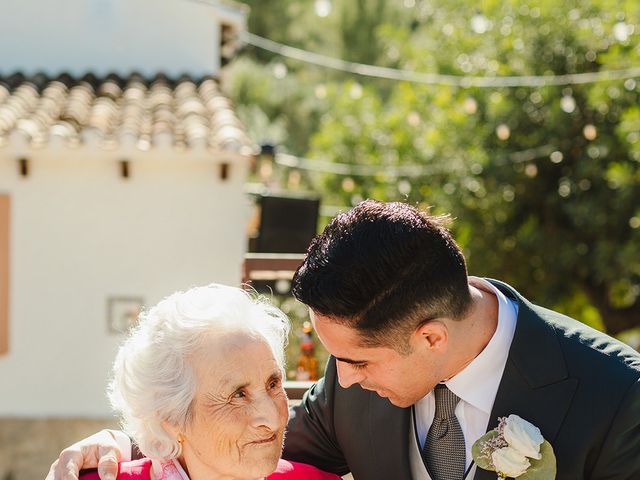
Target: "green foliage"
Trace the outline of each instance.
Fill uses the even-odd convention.
[[[479,468],[486,470],[495,471],[495,468],[489,456],[483,452],[483,443],[491,442],[500,437],[499,431],[493,429],[483,435],[477,440],[476,440],[472,446],[472,457]]]
[[[506,280],[537,302],[558,309],[614,334],[638,326],[640,314],[640,89],[636,78],[570,86],[499,88],[462,88],[368,79],[314,67],[250,50],[235,70],[231,89],[237,102],[260,110],[240,110],[247,124],[261,123],[264,137],[276,138],[284,150],[303,156],[352,166],[351,174],[308,173],[301,187],[322,192],[324,204],[346,208],[364,198],[407,201],[439,213],[450,212],[455,219],[454,231],[467,256],[471,273]],[[251,31],[316,52],[362,62],[424,72],[488,77],[510,75],[560,75],[640,66],[640,3],[633,1],[594,0],[561,2],[542,0],[528,6],[519,0],[472,2],[468,0],[403,2],[384,2],[379,0],[333,1],[333,11],[325,19],[315,16],[312,1],[252,2]],[[276,62],[288,66],[286,78],[275,79],[272,72]],[[363,166],[378,166],[376,175],[361,175]],[[394,169],[417,165],[410,173],[394,174]],[[278,133],[267,132],[265,117]]]
[[[548,480],[556,478],[557,468],[557,463],[555,454],[551,445],[548,441],[544,440],[540,447],[541,458],[539,460],[533,459],[529,459],[531,465],[524,474],[517,476],[518,480]],[[486,433],[475,442],[472,447],[472,456],[478,467],[490,471],[496,471],[490,457],[483,454],[482,444],[486,442],[490,442],[499,437],[499,432],[494,429]]]
[[[298,358],[301,352],[300,346],[304,321],[309,321],[309,319],[307,307],[291,297],[283,296],[273,296],[269,300],[279,307],[291,320],[291,334],[289,337],[289,342],[286,348],[286,363],[287,377],[290,379],[295,379],[295,373]],[[328,359],[329,355],[325,348],[315,335],[315,333],[311,333],[314,340],[314,355],[318,359],[321,375]]]
[[[551,445],[546,439],[541,446],[540,451],[542,456],[540,460],[530,459],[531,467],[522,475],[518,477],[521,480],[541,480],[556,479],[557,465],[555,454]]]

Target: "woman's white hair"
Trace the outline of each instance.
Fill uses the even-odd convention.
[[[109,387],[109,397],[114,408],[121,416],[123,429],[135,440],[141,452],[147,457],[167,460],[178,456],[181,450],[179,442],[163,427],[163,421],[174,426],[184,427],[188,421],[196,389],[194,374],[189,359],[206,338],[229,327],[244,327],[260,334],[268,341],[280,366],[284,371],[284,348],[287,341],[290,325],[286,315],[264,299],[241,289],[217,284],[194,288],[187,291],[174,293],[140,316],[139,324],[132,331],[120,349],[114,363],[113,378]]]

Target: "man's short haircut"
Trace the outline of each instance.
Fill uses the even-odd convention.
[[[293,278],[293,295],[316,312],[357,330],[364,346],[388,346],[405,353],[409,351],[408,340],[410,334],[423,322],[436,318],[461,319],[471,304],[464,256],[446,227],[448,217],[430,215],[404,203],[390,203],[368,200],[359,204],[353,209],[334,218],[320,235],[311,242],[305,259]]]

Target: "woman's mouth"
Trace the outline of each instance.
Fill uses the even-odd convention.
[[[275,441],[277,437],[275,433],[271,435],[271,436],[256,440],[250,443],[254,445],[260,445],[269,444]]]

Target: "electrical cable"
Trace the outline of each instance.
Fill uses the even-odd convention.
[[[240,39],[246,43],[282,56],[315,65],[363,76],[432,85],[451,86],[466,88],[474,87],[483,88],[561,86],[584,84],[640,77],[640,67],[633,67],[622,69],[558,75],[498,76],[494,77],[472,76],[462,76],[433,73],[426,73],[371,65],[348,61],[301,49],[287,45],[247,32],[240,32]]]

